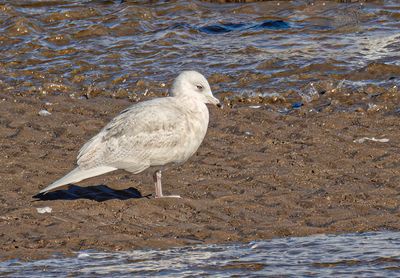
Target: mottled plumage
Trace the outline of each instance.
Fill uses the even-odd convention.
[[[154,177],[156,189],[156,197],[163,197],[161,187],[161,167],[170,163],[181,164],[191,157],[199,147],[206,133],[209,119],[209,115],[206,103],[219,105],[219,101],[213,96],[208,82],[200,73],[193,71],[185,71],[178,76],[173,84],[171,96],[142,102],[133,105],[120,113],[95,136],[86,143],[79,152],[77,161],[78,167],[62,178],[56,181],[41,191],[43,193],[63,185],[79,182],[84,179],[119,169],[123,169],[135,174],[141,172],[150,167],[158,167]]]

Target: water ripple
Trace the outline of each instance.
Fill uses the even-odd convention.
[[[400,8],[396,0],[389,0],[377,3],[339,3],[335,1],[315,2],[310,1],[237,3],[222,4],[197,1],[154,1],[157,5],[141,1],[74,1],[13,1],[0,5],[0,65],[2,77],[0,88],[16,94],[61,94],[67,92],[72,95],[86,94],[89,87],[103,87],[102,94],[111,95],[122,89],[130,93],[141,94],[144,90],[136,85],[145,79],[150,86],[146,88],[158,95],[165,94],[164,81],[173,79],[178,71],[195,68],[208,76],[223,74],[226,81],[218,85],[216,93],[233,93],[240,96],[245,91],[284,94],[290,91],[297,92],[309,83],[318,80],[329,82],[337,82],[343,79],[388,87],[394,83],[378,76],[357,74],[357,81],[353,75],[372,63],[400,66],[399,37],[398,33]],[[44,82],[55,83],[69,90],[44,90]],[[128,75],[124,82],[111,82]],[[280,60],[279,67],[269,61]],[[313,71],[308,73],[309,65],[313,65]]]
[[[91,251],[84,251],[77,253],[76,257],[68,258],[56,257],[52,259],[29,262],[21,262],[14,260],[0,263],[0,274],[7,277],[40,275],[42,277],[67,276],[80,277],[99,276],[108,277],[112,276],[129,277],[136,275],[143,277],[167,276],[182,277],[189,277],[210,275],[216,277],[231,277],[236,275],[250,277],[274,277],[279,276],[302,277],[339,277],[356,275],[358,277],[396,277],[400,268],[400,232],[370,232],[339,235],[320,235],[305,237],[275,239],[267,241],[257,241],[246,244],[212,245],[202,245],[164,250],[142,250],[114,253]]]

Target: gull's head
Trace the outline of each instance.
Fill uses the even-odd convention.
[[[178,97],[184,97],[182,96],[188,97],[195,98],[204,103],[208,103],[216,105],[220,107],[221,105],[219,100],[213,96],[209,83],[203,75],[195,71],[182,71],[179,75],[175,80],[172,87],[172,95]]]

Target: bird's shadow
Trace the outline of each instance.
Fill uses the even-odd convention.
[[[84,187],[79,186],[75,185],[70,185],[68,189],[64,190],[59,190],[46,193],[40,193],[33,196],[37,201],[60,200],[71,200],[84,199],[93,200],[99,202],[116,199],[119,200],[125,200],[135,198],[133,199],[147,197],[150,195],[144,196],[135,188],[131,187],[126,189],[120,190],[116,190],[109,187],[105,185],[99,185]]]

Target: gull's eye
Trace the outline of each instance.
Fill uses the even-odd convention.
[[[203,86],[201,85],[196,85],[197,89],[199,90],[203,90]]]

